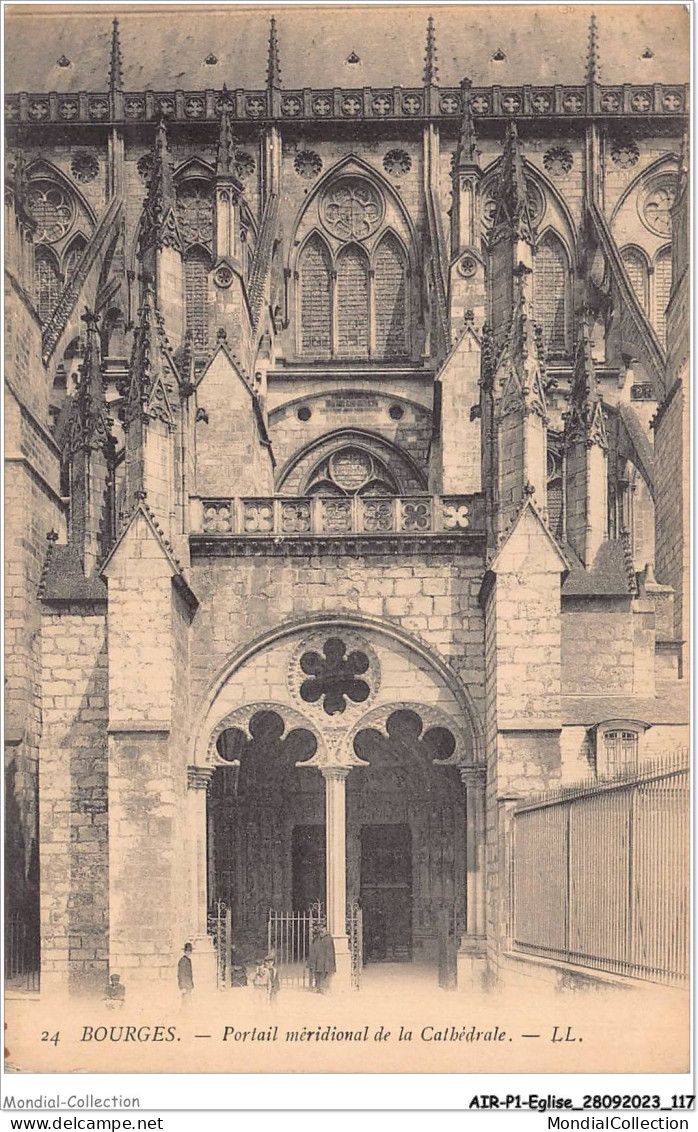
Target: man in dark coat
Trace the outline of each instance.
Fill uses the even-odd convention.
[[[194,986],[192,963],[191,959],[192,949],[192,944],[188,942],[184,945],[183,954],[179,960],[177,970],[178,985],[182,998],[182,1007],[188,1006]]]
[[[316,927],[314,937],[309,948],[308,964],[310,975],[311,985],[316,992],[324,993],[331,975],[335,972],[336,968],[334,942],[324,921],[320,921]]]

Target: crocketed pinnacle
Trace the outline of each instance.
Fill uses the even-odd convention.
[[[281,85],[281,73],[279,47],[277,32],[276,19],[272,16],[270,22],[268,49],[267,82],[268,89],[278,89]]]
[[[438,66],[436,41],[434,19],[429,15],[427,23],[425,62],[423,77],[423,82],[425,86],[434,85],[438,85],[438,76],[439,70]]]
[[[119,31],[119,23],[118,18],[114,18],[112,26],[109,78],[109,89],[110,93],[123,90],[123,70]]]
[[[471,93],[472,81],[468,78],[464,78],[461,82],[462,112],[461,125],[457,150],[455,166],[461,168],[468,166],[477,165],[480,152],[478,148],[471,105]]]
[[[587,84],[592,85],[600,80],[599,64],[599,48],[597,19],[595,14],[592,14],[590,18],[586,64],[586,80]]]
[[[164,118],[161,118],[157,128],[153,153],[152,170],[144,206],[143,232],[142,237],[143,246],[147,247],[154,243],[159,247],[168,246],[181,247],[176,217],[176,197],[173,166],[167,143],[167,134]]]
[[[137,417],[159,416],[167,421],[172,417],[164,385],[162,363],[162,349],[166,344],[161,320],[155,305],[155,296],[152,277],[146,276],[143,281],[143,294],[130,362],[123,409],[123,420],[126,427]]]
[[[108,414],[105,392],[102,376],[100,344],[96,315],[86,307],[82,319],[86,326],[85,346],[78,385],[64,451],[68,457],[79,451],[102,450],[108,445],[111,433],[111,421]]]
[[[497,204],[493,229],[494,233],[503,225],[509,228],[515,236],[531,244],[535,242],[534,229],[531,213],[524,170],[523,158],[520,147],[517,127],[515,121],[510,121],[507,126],[499,179]]]
[[[570,411],[566,414],[565,431],[567,443],[582,440],[589,446],[598,443],[603,447],[607,447],[607,442],[602,409],[602,402],[599,393],[594,360],[592,354],[592,342],[589,323],[589,315],[584,313],[579,327],[570,397]]]

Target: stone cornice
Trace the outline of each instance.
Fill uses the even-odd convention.
[[[485,531],[460,532],[455,536],[442,533],[433,533],[416,536],[406,534],[368,535],[310,535],[281,537],[196,534],[190,535],[191,560],[213,557],[249,558],[270,557],[274,558],[323,556],[334,557],[410,556],[414,555],[472,557],[484,560],[486,536]]]

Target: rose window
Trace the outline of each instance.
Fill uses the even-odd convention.
[[[667,237],[671,232],[671,210],[675,197],[675,189],[672,178],[664,178],[652,185],[643,198],[641,210],[642,219],[651,232]]]
[[[405,175],[410,171],[412,163],[410,155],[406,151],[399,149],[392,149],[385,154],[383,161],[384,169],[390,174],[397,177]]]
[[[382,222],[384,211],[383,203],[375,190],[368,183],[357,178],[343,178],[332,186],[324,196],[320,210],[323,223],[328,230],[340,240],[364,240],[375,232]]]
[[[303,150],[298,152],[294,160],[294,169],[298,175],[308,179],[311,179],[319,175],[322,170],[322,160],[318,153],[311,150]]]
[[[545,210],[544,200],[538,188],[528,179],[526,183],[528,204],[531,222],[535,227],[539,224]],[[494,185],[484,196],[482,211],[483,223],[486,229],[493,224],[497,210],[497,202]]]
[[[74,211],[72,203],[65,192],[58,186],[49,182],[32,183],[28,196],[28,207],[37,225],[35,241],[53,243],[57,242],[67,234],[73,221]]]
[[[639,148],[636,142],[631,138],[625,138],[615,139],[611,147],[611,157],[613,162],[619,167],[624,169],[629,168],[635,165],[639,159]]]
[[[307,703],[315,704],[321,701],[326,714],[331,715],[345,713],[348,699],[354,703],[364,703],[371,693],[367,681],[361,678],[369,670],[369,658],[362,650],[355,650],[348,652],[346,644],[340,637],[327,638],[322,648],[322,653],[312,650],[303,653],[300,659],[300,668],[307,677],[300,686],[300,696]]]
[[[553,176],[560,177],[567,175],[571,170],[573,163],[573,156],[568,148],[556,146],[558,147],[551,147],[544,155],[543,161],[545,169]]]
[[[178,193],[178,207],[180,231],[186,244],[199,244],[210,246],[213,234],[213,212],[208,185],[189,183],[181,187]]]

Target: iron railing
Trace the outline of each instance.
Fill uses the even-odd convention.
[[[689,777],[687,752],[682,751],[612,779],[584,783],[519,803],[515,811],[512,867],[513,950],[609,972],[677,986],[686,982],[689,970]]]
[[[38,991],[40,983],[40,948],[37,929],[28,924],[19,913],[12,913],[6,918],[5,929],[5,969],[6,985],[9,990]]]
[[[310,984],[307,962],[314,931],[322,916],[322,906],[315,902],[307,911],[278,911],[270,908],[268,919],[267,948],[269,953],[274,953],[279,974],[280,985],[308,989]]]
[[[349,534],[378,535],[394,533],[417,535],[435,533],[460,534],[464,532],[481,533],[484,529],[484,508],[482,498],[471,496],[432,496],[424,494],[411,496],[298,497],[286,496],[192,500],[192,530],[209,536],[234,535],[247,537],[272,536],[345,535]]]

